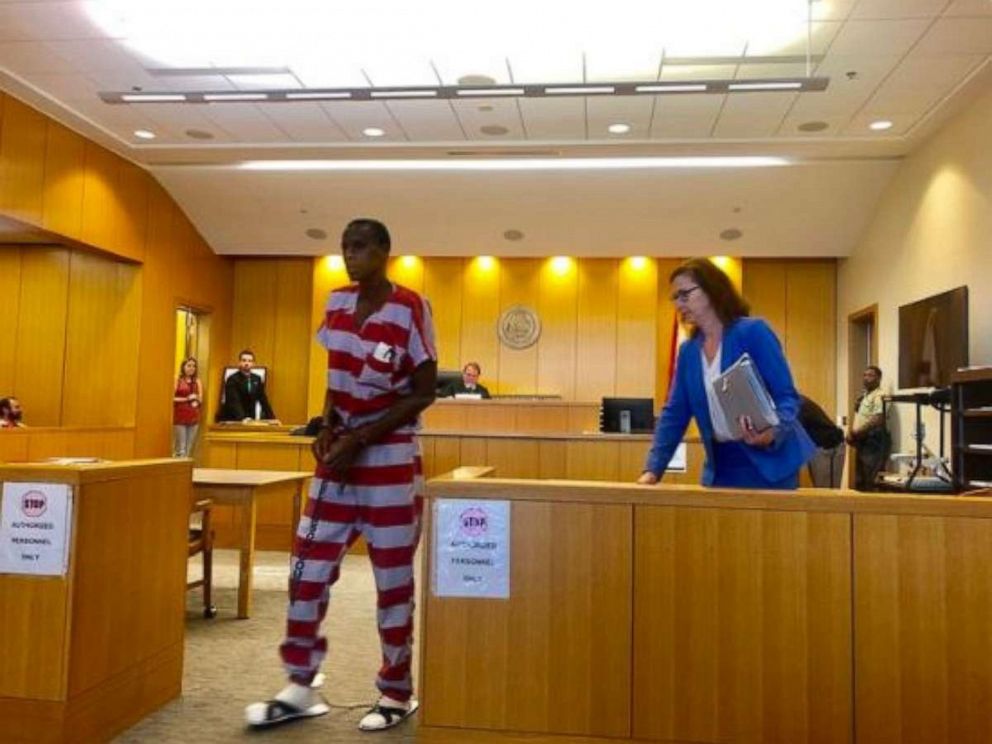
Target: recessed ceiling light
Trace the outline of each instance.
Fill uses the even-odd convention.
[[[480,127],[480,131],[484,134],[492,136],[500,136],[508,134],[508,128],[501,125],[485,125]]]
[[[525,237],[523,232],[517,229],[509,229],[503,232],[504,239],[508,241],[520,241]]]
[[[731,241],[739,239],[743,234],[741,230],[737,228],[729,228],[722,231],[719,237],[723,240],[727,241]]]
[[[623,123],[617,123],[609,125],[608,130],[610,133],[617,134],[625,134],[629,132],[631,128],[630,125]]]
[[[326,231],[320,228],[308,228],[305,232],[306,236],[314,240],[325,240],[328,235]]]
[[[372,137],[381,137],[386,133],[383,129],[375,127],[368,127],[362,130],[362,132],[365,136]]]
[[[875,131],[882,131],[890,129],[893,125],[893,122],[889,120],[877,120],[870,123],[869,128]]]
[[[133,132],[134,136],[141,139],[150,140],[155,138],[156,136],[154,133],[148,130],[139,129]]]
[[[214,138],[214,135],[210,131],[192,128],[185,130],[185,134],[192,139],[205,140],[209,140]]]
[[[827,122],[815,120],[811,121],[800,123],[797,128],[801,131],[806,132],[818,132],[826,130],[829,126]]]

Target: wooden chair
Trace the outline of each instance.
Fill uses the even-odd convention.
[[[210,518],[212,502],[208,499],[194,501],[191,510],[191,516],[200,516],[199,526],[189,526],[188,556],[192,557],[198,553],[203,553],[203,578],[187,583],[187,590],[202,586],[204,607],[203,614],[205,618],[210,619],[216,615],[217,611],[215,606],[211,604],[212,586],[212,555],[214,535],[211,526]]]

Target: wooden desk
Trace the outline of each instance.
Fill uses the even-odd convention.
[[[433,596],[431,589],[431,551],[426,549],[420,672],[421,726],[418,737],[428,741],[498,741],[492,732],[637,740],[734,744],[853,744],[953,744],[992,741],[992,641],[992,498],[871,494],[822,489],[776,492],[560,481],[436,479],[428,484],[429,505],[439,498],[510,500],[510,599],[470,599]],[[426,519],[425,547],[432,545],[432,519]]]
[[[290,525],[291,538],[295,534],[301,512],[303,491],[306,481],[312,477],[312,473],[256,470],[231,470],[195,468],[192,475],[193,485],[198,498],[207,498],[216,504],[234,506],[240,514],[240,540],[238,546],[240,558],[237,617],[244,619],[250,617],[251,603],[252,575],[255,547],[255,533],[258,501],[272,495],[278,495],[286,484],[294,485]]]
[[[108,740],[180,694],[182,680],[187,558],[187,531],[190,508],[192,461],[166,459],[57,466],[43,463],[0,466],[0,481],[66,483],[73,488],[72,536],[67,573],[63,576],[0,575],[0,740],[7,742],[100,742]]]

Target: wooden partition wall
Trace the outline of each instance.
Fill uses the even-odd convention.
[[[181,210],[149,173],[61,125],[9,95],[0,93],[0,214],[31,228],[44,230],[66,246],[28,245],[0,247],[0,271],[4,279],[4,311],[0,316],[0,396],[15,395],[25,406],[25,421],[30,425],[74,427],[106,426],[132,428],[135,456],[164,455],[169,453],[172,408],[174,313],[180,303],[211,313],[211,360],[228,359],[233,280],[233,263],[214,255]]]
[[[653,397],[659,404],[667,393],[672,341],[675,332],[674,309],[668,297],[667,277],[678,264],[678,259],[424,258],[405,256],[393,258],[388,271],[393,280],[423,294],[432,303],[441,369],[457,369],[470,359],[481,363],[484,383],[495,394],[556,394],[566,401],[595,402],[606,396]],[[245,259],[237,259],[232,352],[248,346],[273,374],[270,397],[280,419],[299,423],[322,410],[327,357],[313,340],[313,331],[321,324],[327,292],[348,282],[343,267],[331,258]],[[743,273],[743,289],[756,314],[767,317],[781,337],[801,389],[832,411],[834,398],[835,264],[833,260],[747,260],[729,265],[737,281],[737,269]],[[527,350],[512,350],[500,344],[496,330],[500,313],[518,303],[536,310],[542,325],[539,341]]]

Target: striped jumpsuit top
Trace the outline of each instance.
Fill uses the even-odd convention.
[[[415,436],[419,421],[406,424],[364,448],[344,475],[318,463],[294,545],[291,567],[297,567],[291,580],[287,635],[279,650],[291,681],[309,685],[327,652],[327,640],[319,631],[345,552],[360,534],[366,538],[377,590],[377,620],[383,658],[375,684],[383,695],[404,702],[412,695],[411,658],[414,598],[413,559],[419,537],[423,482],[421,460]],[[414,291],[395,285],[383,306],[358,326],[355,317],[359,286],[354,284],[330,293],[318,339],[328,352],[327,386],[331,391],[335,424],[344,432],[377,420],[402,397],[411,393],[413,372],[420,364],[437,359],[430,305]]]

